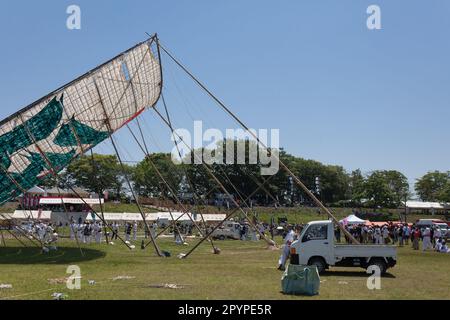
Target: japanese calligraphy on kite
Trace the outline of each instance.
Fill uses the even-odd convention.
[[[148,108],[154,107],[160,96],[162,80],[160,61],[156,51],[156,45],[152,38],[126,51],[115,58],[91,71],[18,112],[0,123],[0,205],[21,194],[38,184],[41,179],[53,171],[60,172],[75,158],[97,145]]]

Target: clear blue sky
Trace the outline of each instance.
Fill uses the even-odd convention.
[[[445,0],[427,1],[328,1],[320,0],[262,1],[161,0],[133,1],[79,0],[13,1],[1,1],[0,17],[1,59],[0,86],[1,100],[0,119],[9,115],[144,38],[144,32],[158,32],[161,41],[253,128],[281,128],[281,145],[292,154],[342,166],[349,170],[360,168],[365,172],[377,169],[398,169],[412,181],[430,170],[449,170],[450,68],[450,2]],[[75,3],[82,8],[82,31],[69,31],[66,27],[66,7]],[[382,14],[382,30],[371,31],[366,28],[366,8],[371,4],[380,5]],[[220,117],[211,112],[209,116],[218,126],[225,125]],[[139,151],[130,144],[127,151],[134,157]],[[153,134],[161,136],[160,128],[155,126]]]

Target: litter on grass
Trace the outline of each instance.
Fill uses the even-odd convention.
[[[69,296],[63,293],[56,293],[56,292],[52,294],[53,299],[56,300],[66,300],[68,297]]]
[[[174,284],[158,284],[154,285],[150,285],[147,287],[151,288],[155,288],[170,289],[184,289],[185,287],[185,286]]]
[[[67,283],[68,278],[57,278],[53,279],[48,279],[46,280],[50,283],[48,284],[54,285],[59,284],[63,284]]]
[[[131,276],[119,276],[112,278],[113,281],[122,280],[127,280],[134,279],[137,277]]]

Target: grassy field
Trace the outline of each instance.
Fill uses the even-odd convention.
[[[137,243],[135,251],[130,251],[118,242],[114,246],[100,245],[84,245],[85,258],[81,256],[79,250],[74,243],[67,240],[61,241],[59,250],[43,256],[38,248],[25,248],[15,241],[9,240],[6,247],[0,247],[0,284],[13,284],[13,289],[0,289],[0,299],[52,299],[51,295],[55,292],[66,293],[70,299],[272,299],[450,299],[450,254],[440,254],[432,252],[413,251],[410,247],[399,248],[398,265],[382,278],[381,290],[369,291],[366,286],[367,276],[362,268],[335,268],[321,276],[320,296],[311,297],[283,295],[280,291],[280,280],[282,273],[276,269],[279,251],[268,250],[262,242],[220,241],[216,243],[222,250],[221,255],[212,255],[210,245],[202,245],[189,259],[181,260],[176,257],[178,253],[187,251],[194,243],[192,239],[189,247],[173,245],[173,239],[161,239],[160,244],[162,249],[170,251],[173,256],[168,258],[157,258],[150,247],[142,251]],[[78,265],[81,269],[81,290],[68,290],[64,283],[53,283],[70,275],[66,273],[68,265]],[[178,284],[182,289],[162,288],[166,284]],[[126,279],[112,280],[117,277],[129,277]],[[90,285],[89,280],[95,280],[96,284]]]

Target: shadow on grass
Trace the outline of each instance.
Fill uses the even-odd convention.
[[[352,277],[357,277],[366,278],[370,276],[370,275],[365,272],[365,271],[327,271],[322,274],[320,274],[320,277],[331,277],[335,276]],[[382,278],[396,278],[395,276],[389,273],[387,273],[383,275],[382,274]]]
[[[3,248],[0,248],[0,265],[5,264],[66,264],[70,263],[90,261],[106,257],[106,253],[98,250],[88,249],[83,249],[84,256],[82,256],[80,250],[77,248],[69,248],[59,247],[57,251],[51,251],[48,253],[43,254],[40,248],[11,247]]]

